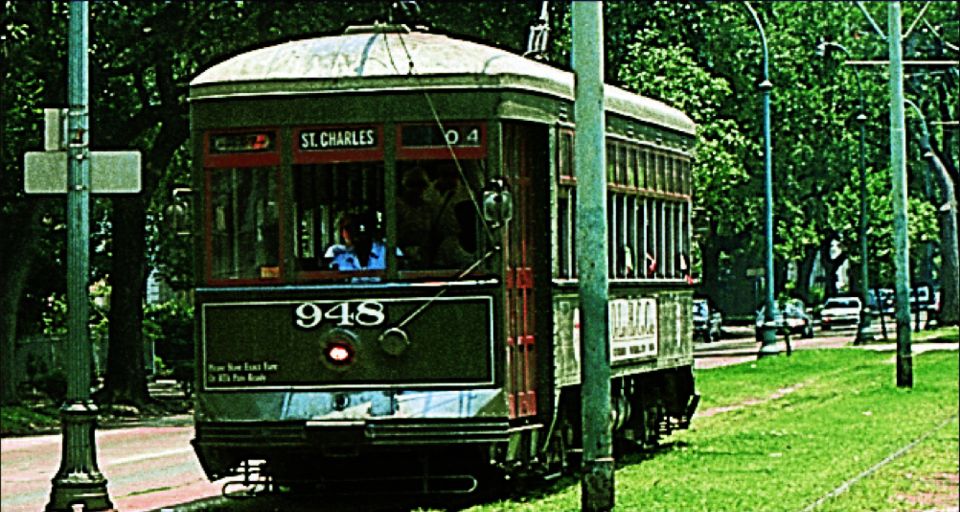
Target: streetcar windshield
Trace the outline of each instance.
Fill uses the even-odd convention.
[[[464,269],[478,259],[480,226],[476,198],[481,185],[482,175],[477,161],[426,160],[398,162],[396,205],[398,245],[404,256],[400,260],[400,268],[405,270]]]
[[[384,207],[384,167],[381,161],[296,165],[293,169],[294,221],[294,251],[299,271],[317,272],[321,274],[307,274],[307,277],[323,278],[338,277],[327,272],[356,271],[382,271],[385,267],[385,239],[382,227]]]
[[[209,278],[216,280],[268,279],[279,277],[279,229],[278,214],[277,169],[273,167],[211,169],[208,174],[209,200],[208,219],[209,225],[208,260]]]
[[[480,188],[482,174],[476,161],[460,162],[460,169],[453,160],[397,161],[395,210],[387,211],[384,166],[382,162],[363,162],[293,165],[293,186],[295,239],[294,250],[301,279],[342,279],[348,277],[353,281],[379,281],[385,274],[388,252],[393,251],[398,271],[419,271],[402,277],[413,277],[424,273],[448,276],[475,263],[478,257],[480,225],[473,196]],[[396,236],[388,241],[387,223],[390,215],[394,216]]]
[[[453,128],[439,140],[458,145],[454,149],[438,147],[430,132],[415,124],[403,128],[392,170],[384,162],[382,130],[376,126],[361,125],[333,128],[305,128],[295,131],[292,163],[283,164],[276,128],[212,131],[204,136],[205,210],[205,263],[207,283],[220,284],[320,281],[378,282],[387,279],[448,279],[487,271],[493,243],[482,221],[481,200],[486,180],[482,128],[469,124]],[[457,160],[449,156],[451,150],[457,152]]]

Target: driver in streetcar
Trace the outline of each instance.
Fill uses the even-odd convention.
[[[372,270],[382,270],[386,268],[386,249],[385,245],[377,234],[376,220],[374,216],[369,214],[351,214],[343,217],[340,222],[340,234],[344,243],[331,245],[325,253],[325,258],[330,261],[329,266],[332,270],[347,271]]]

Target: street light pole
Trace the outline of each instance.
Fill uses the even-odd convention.
[[[870,333],[869,292],[868,240],[867,236],[868,226],[868,202],[865,159],[865,122],[867,118],[865,111],[864,97],[858,68],[854,67],[859,101],[859,111],[856,120],[859,126],[859,173],[860,185],[859,189],[860,201],[859,224],[859,236],[861,260],[861,297],[862,307],[860,315],[860,319],[854,344],[865,344],[873,338]],[[840,44],[832,42],[822,42],[818,47],[818,53],[825,56],[828,49],[837,49],[844,53],[848,58],[852,58],[847,48]],[[883,307],[880,303],[878,298],[878,307]]]
[[[78,504],[85,510],[100,511],[113,509],[107,490],[107,481],[97,467],[95,436],[97,409],[90,397],[90,370],[91,352],[88,329],[89,223],[90,165],[88,105],[89,101],[88,78],[88,5],[87,1],[73,0],[69,8],[69,39],[68,92],[69,100],[67,217],[68,221],[67,294],[68,305],[67,316],[68,332],[66,365],[67,375],[67,395],[61,410],[62,434],[62,451],[60,467],[52,482],[50,500],[46,507],[47,512],[71,511]]]
[[[765,268],[766,280],[765,311],[761,331],[763,340],[757,357],[777,355],[780,351],[776,343],[776,335],[777,327],[774,321],[778,316],[774,293],[773,224],[772,161],[770,127],[770,91],[774,88],[768,77],[768,48],[764,30],[757,14],[748,1],[743,3],[752,17],[761,37],[763,61],[763,78],[758,87],[762,93],[763,111],[764,159],[765,224]]]

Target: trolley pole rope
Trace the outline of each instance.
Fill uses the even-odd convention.
[[[898,450],[868,469],[862,472],[853,478],[845,482],[827,494],[823,496],[802,510],[801,512],[808,512],[812,511],[830,499],[839,495],[845,492],[855,484],[864,478],[871,475],[891,462],[895,460],[920,443],[924,441],[943,428],[958,418],[959,414],[954,414],[929,431],[924,434],[907,445]]]

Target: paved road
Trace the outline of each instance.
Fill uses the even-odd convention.
[[[221,484],[210,484],[203,475],[189,442],[193,435],[192,427],[143,427],[114,430],[99,430],[96,436],[100,469],[108,481],[108,492],[116,508],[123,511],[148,510],[160,504],[180,503],[201,497],[219,495]],[[51,481],[59,466],[61,438],[58,434],[18,438],[7,438],[0,440],[2,448],[2,511],[7,512],[35,512],[42,509],[49,500]]]

